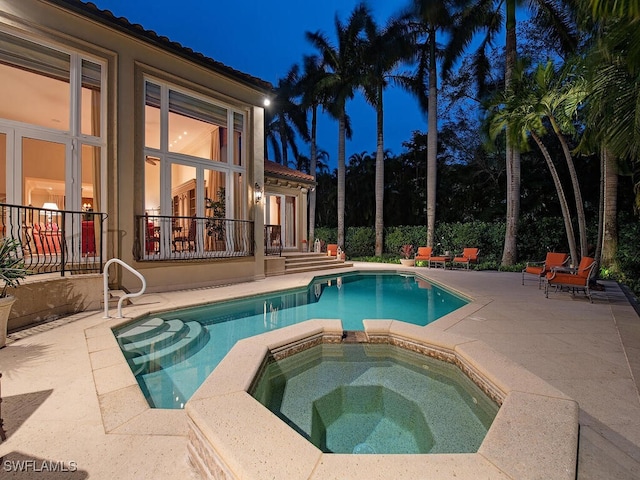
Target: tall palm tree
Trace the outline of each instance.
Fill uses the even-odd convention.
[[[293,65],[285,77],[280,79],[275,89],[275,95],[270,108],[271,118],[267,125],[266,136],[272,147],[275,162],[288,166],[288,152],[290,148],[297,160],[299,154],[296,142],[296,131],[305,141],[309,141],[309,134],[305,111],[297,102],[299,78],[299,65]]]
[[[504,85],[505,91],[509,88],[517,59],[516,16],[516,7],[521,4],[527,6],[538,15],[542,17],[548,27],[548,35],[556,39],[559,45],[566,51],[573,51],[577,43],[575,38],[571,7],[574,2],[570,0],[563,1],[559,0],[470,0],[471,5],[462,16],[449,43],[443,66],[444,71],[450,71],[454,61],[468,46],[477,33],[485,32],[474,57],[474,65],[481,93],[486,91],[485,78],[491,67],[486,51],[494,42],[503,29],[506,33],[505,42],[505,62]],[[520,206],[520,183],[521,171],[519,150],[510,142],[515,137],[507,132],[506,139],[507,206],[505,239],[502,260],[504,266],[514,264],[517,258],[516,240]]]
[[[409,83],[404,85],[416,94],[421,105],[426,106],[428,122],[427,151],[427,245],[432,246],[434,241],[436,210],[437,170],[437,153],[438,131],[437,123],[438,113],[438,65],[437,61],[438,53],[436,36],[438,32],[449,32],[453,29],[456,12],[469,2],[465,0],[411,0],[408,15],[411,28],[414,41],[414,50],[417,67],[416,73]],[[424,86],[428,81],[428,97],[424,96]]]
[[[327,73],[318,85],[319,90],[325,95],[327,110],[332,117],[338,120],[338,162],[337,220],[338,228],[337,242],[340,247],[344,249],[344,239],[345,225],[344,221],[345,205],[345,146],[346,138],[351,136],[350,122],[346,112],[346,102],[353,98],[356,90],[361,82],[361,55],[363,39],[361,35],[369,15],[369,9],[363,4],[358,4],[344,25],[336,15],[334,20],[337,40],[337,45],[332,45],[328,38],[321,32],[307,32],[306,37],[318,51]]]
[[[394,78],[394,72],[399,63],[410,59],[412,55],[411,42],[407,35],[404,23],[397,19],[391,19],[383,29],[379,28],[374,19],[370,15],[364,28],[366,40],[364,46],[363,59],[364,69],[362,83],[362,87],[366,101],[376,109],[376,152],[375,185],[375,256],[381,256],[384,244],[384,167],[384,146],[383,97],[384,89],[388,86],[389,80]]]
[[[317,138],[317,116],[318,106],[325,104],[325,96],[320,87],[322,81],[326,74],[321,58],[314,55],[304,56],[303,63],[303,73],[299,81],[299,88],[302,93],[302,107],[311,111],[310,152],[310,173],[313,177],[315,182],[317,173],[318,161]],[[308,237],[309,245],[312,245],[315,239],[316,190],[314,187],[309,193]]]

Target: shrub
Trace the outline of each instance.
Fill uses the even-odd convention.
[[[345,250],[349,255],[350,257],[357,256],[362,256],[373,255],[375,252],[375,229],[372,227],[348,227],[345,236]]]

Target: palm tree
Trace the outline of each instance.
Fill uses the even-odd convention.
[[[600,36],[589,57],[593,74],[591,80],[592,94],[590,98],[592,116],[591,122],[600,128],[602,140],[608,150],[620,160],[630,162],[633,172],[636,196],[636,207],[640,210],[640,27],[639,29],[640,13],[634,19],[618,18],[602,22]]]
[[[354,97],[355,91],[361,82],[361,63],[362,39],[361,35],[369,15],[369,10],[364,4],[360,4],[355,7],[346,24],[342,23],[336,15],[334,22],[336,30],[337,46],[332,45],[326,36],[320,32],[307,32],[306,37],[319,53],[327,73],[317,86],[326,100],[326,109],[332,117],[338,120],[338,137],[337,219],[338,229],[337,242],[340,247],[344,249],[344,237],[345,225],[344,221],[345,205],[345,144],[346,138],[351,136],[350,120],[346,113],[346,102]]]
[[[305,56],[303,62],[303,73],[299,81],[299,88],[302,93],[302,107],[307,110],[311,110],[310,161],[309,170],[315,181],[318,167],[317,134],[317,111],[319,106],[324,104],[324,94],[319,87],[326,73],[321,60],[318,56],[312,55],[310,56]],[[312,245],[315,239],[316,188],[313,188],[309,193],[309,207],[308,226],[309,230],[308,235],[309,245]]]
[[[554,103],[549,100],[553,94],[541,95],[549,83],[548,76],[549,70],[543,66],[539,66],[532,75],[526,76],[521,65],[516,70],[514,81],[506,92],[498,95],[493,105],[493,110],[489,118],[491,138],[495,139],[503,130],[512,137],[508,140],[520,150],[528,149],[527,140],[529,136],[534,140],[544,157],[552,177],[560,203],[572,262],[577,263],[579,258],[577,254],[576,243],[570,212],[562,184],[556,168],[551,156],[542,139],[547,132],[544,122],[548,117],[548,105]]]
[[[465,11],[455,29],[448,47],[443,66],[445,72],[450,70],[454,62],[467,47],[476,35],[484,30],[485,34],[474,56],[474,65],[481,95],[486,91],[485,78],[491,65],[486,53],[504,27],[506,31],[504,87],[506,91],[510,86],[517,58],[516,19],[516,7],[520,4],[525,4],[543,18],[545,24],[549,26],[548,34],[556,39],[564,51],[572,51],[576,45],[570,5],[574,2],[563,2],[559,0],[471,0],[472,5]],[[516,240],[520,206],[520,155],[518,149],[510,142],[514,135],[507,131],[506,140],[507,206],[505,239],[502,260],[502,265],[513,265],[517,258]]]
[[[590,0],[590,6],[594,17],[606,19],[613,17],[632,19],[636,19],[640,18],[640,0],[619,0],[615,1],[607,0]]]
[[[585,257],[588,253],[588,247],[584,206],[580,187],[572,155],[565,134],[575,135],[576,131],[573,122],[579,107],[587,96],[587,88],[585,78],[575,72],[574,66],[570,63],[565,65],[561,72],[556,72],[553,63],[549,61],[544,65],[538,65],[532,75],[532,82],[530,86],[534,95],[532,99],[537,101],[536,110],[549,121],[555,134],[560,142],[570,175],[575,200],[580,240],[580,254]]]
[[[401,61],[409,59],[412,54],[411,43],[405,32],[404,24],[397,19],[392,19],[382,30],[378,27],[374,19],[369,15],[365,28],[366,43],[364,47],[363,60],[365,68],[362,87],[366,101],[376,109],[376,132],[377,136],[376,147],[375,190],[375,256],[381,256],[384,244],[384,168],[384,148],[383,93],[393,75],[395,69]]]
[[[636,194],[635,205],[640,210],[640,30],[637,25],[640,18],[640,2],[636,0],[624,0],[613,2],[591,0],[588,11],[584,13],[584,17],[597,23],[595,29],[592,24],[585,28],[596,33],[594,42],[586,57],[586,63],[592,73],[590,80],[591,94],[588,99],[589,117],[587,128],[599,143],[601,154],[601,216],[598,245],[602,244],[600,262],[612,271],[619,271],[617,260],[618,239],[617,214],[618,180],[619,165],[623,165],[633,173]]]
[[[299,65],[293,65],[285,77],[279,80],[275,92],[270,109],[272,113],[271,120],[268,122],[266,136],[272,147],[275,162],[288,166],[288,151],[290,147],[297,160],[299,153],[295,140],[297,131],[305,141],[310,140],[305,111],[295,100],[298,95],[299,73]]]
[[[418,22],[412,25],[417,70],[413,78],[405,85],[417,95],[421,105],[426,105],[428,121],[427,152],[427,245],[432,247],[434,240],[436,211],[437,169],[437,154],[438,132],[437,122],[438,112],[437,57],[437,31],[449,32],[453,29],[455,12],[468,2],[464,0],[411,0],[408,19]],[[424,83],[428,81],[428,98],[424,94]]]

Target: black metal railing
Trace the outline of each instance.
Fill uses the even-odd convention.
[[[134,251],[134,255],[137,260],[188,260],[253,256],[255,251],[254,234],[254,223],[249,221],[202,217],[164,216],[138,215],[136,219],[136,239]]]
[[[264,233],[265,255],[276,255],[281,256],[282,250],[282,244],[281,225],[264,225]]]
[[[2,213],[0,221],[3,237],[16,240],[20,243],[19,254],[24,260],[25,267],[35,274],[60,272],[63,277],[66,272],[77,274],[84,273],[101,273],[103,264],[103,224],[106,214],[92,212],[56,210],[0,203]]]

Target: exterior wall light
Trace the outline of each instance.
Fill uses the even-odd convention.
[[[260,203],[261,200],[263,195],[262,187],[256,182],[254,188],[255,203],[257,204]]]

